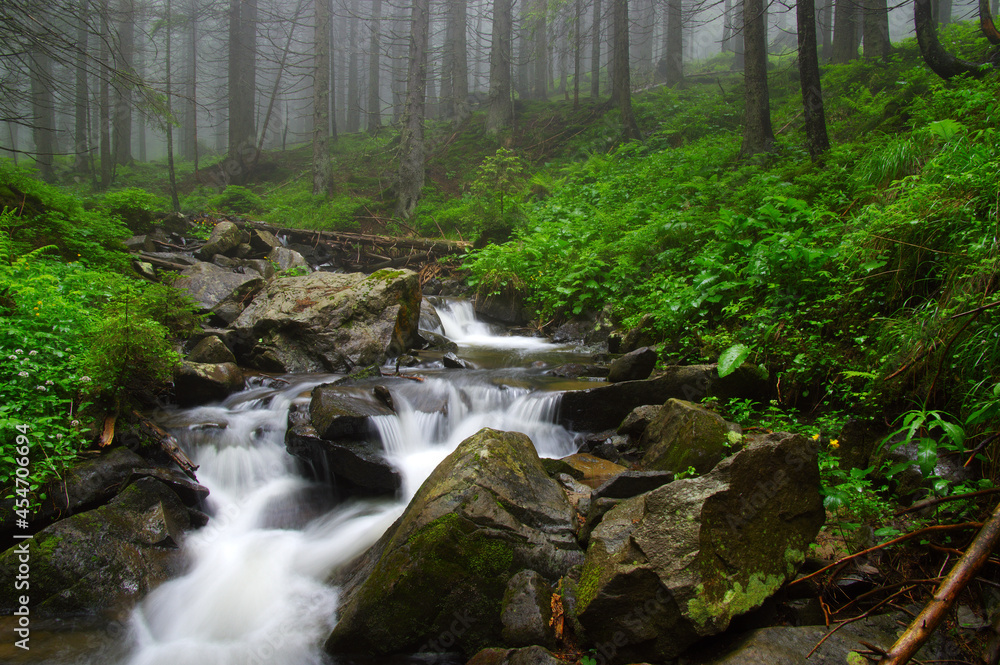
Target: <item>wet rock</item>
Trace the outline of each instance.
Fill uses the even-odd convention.
[[[667,471],[626,471],[610,479],[593,491],[594,498],[604,498],[619,499],[630,498],[658,488],[673,481],[674,473]]]
[[[185,361],[177,369],[174,376],[174,392],[177,403],[182,406],[192,406],[225,399],[229,395],[242,389],[244,384],[244,374],[235,363],[196,363]]]
[[[212,308],[211,312],[213,321],[225,325],[231,324],[245,309],[248,304],[264,286],[267,282],[262,278],[255,277],[238,286],[227,296]],[[255,270],[245,274],[255,275]]]
[[[419,334],[422,339],[426,342],[425,349],[436,350],[443,351],[447,353],[453,354],[458,351],[458,345],[442,335],[422,329]]]
[[[344,579],[339,620],[325,646],[330,653],[374,655],[431,650],[426,646],[447,632],[458,651],[468,656],[487,645],[502,642],[501,604],[509,580],[521,570],[532,569],[548,579],[559,579],[569,567],[580,562],[581,554],[573,534],[573,513],[560,486],[546,474],[529,438],[523,434],[485,429],[462,442],[425,481],[401,517]]]
[[[269,283],[232,325],[242,340],[234,350],[243,363],[264,371],[294,372],[345,371],[359,365],[380,364],[418,343],[417,330],[420,296],[417,274],[407,270],[382,270],[371,275],[318,272],[303,276],[276,279]]]
[[[595,378],[603,378],[608,376],[609,368],[598,365],[585,365],[577,363],[570,363],[558,366],[548,371],[549,374],[565,378],[578,378],[582,377]]]
[[[211,310],[224,300],[236,293],[243,285],[249,282],[261,283],[261,278],[254,273],[248,274],[238,273],[211,263],[200,262],[181,271],[173,285],[177,288],[186,290],[192,299],[200,305],[202,309],[206,311]]]
[[[650,422],[654,420],[661,410],[661,405],[653,404],[636,407],[631,411],[619,425],[616,431],[619,434],[637,438],[636,439],[640,438]]]
[[[284,271],[296,268],[302,268],[308,270],[310,267],[308,261],[298,252],[292,249],[278,246],[272,249],[266,258],[275,263],[280,271]]]
[[[204,246],[194,253],[197,258],[208,261],[216,254],[229,254],[235,251],[242,240],[242,232],[233,222],[224,221],[216,224]]]
[[[508,583],[501,607],[502,634],[505,645],[513,647],[521,647],[538,645],[554,648],[556,642],[553,630],[550,625],[552,588],[543,577],[533,570],[523,570],[515,575]]]
[[[544,465],[549,474],[554,476],[560,473],[566,473],[576,480],[593,488],[601,485],[610,478],[626,471],[627,468],[587,453],[578,453],[556,460],[545,460]]]
[[[676,481],[631,499],[627,499],[610,509],[591,535],[586,561],[575,593],[575,612],[590,644],[609,646],[605,658],[610,664],[672,659],[700,638],[724,632],[733,618],[757,607],[794,575],[824,520],[816,452],[812,443],[800,435],[776,434],[761,439],[721,463],[706,476]]]
[[[511,326],[522,326],[528,323],[531,318],[531,314],[525,306],[522,295],[518,292],[510,294],[501,294],[485,296],[476,296],[474,300],[474,307],[477,314],[488,320]]]
[[[393,415],[393,411],[373,396],[359,390],[352,390],[332,384],[324,384],[313,389],[310,405],[311,423],[321,438],[333,441],[341,441],[345,440],[362,441],[366,440],[371,431],[369,417],[380,415]]]
[[[729,454],[741,438],[738,426],[728,423],[717,414],[697,405],[679,399],[670,399],[663,406],[657,416],[646,428],[640,440],[640,447],[646,451],[638,464],[645,470],[661,470],[679,473],[693,467],[698,474],[708,473],[716,464]]]
[[[627,331],[621,340],[620,346],[616,352],[626,354],[644,347],[652,346],[656,343],[655,334],[653,330],[653,316],[646,314],[641,320],[637,326]]]
[[[435,307],[435,299],[424,297],[421,303],[419,326],[422,336],[424,332],[432,332],[439,333],[444,329],[439,315]],[[425,296],[430,295],[427,284],[423,289]]]
[[[76,616],[124,619],[133,606],[152,589],[183,570],[184,558],[178,547],[189,524],[187,511],[180,499],[164,484],[152,478],[143,478],[131,484],[106,505],[63,519],[37,533],[35,537],[0,554],[0,583],[6,589],[13,590],[22,550],[27,550],[31,568],[31,615],[37,619]],[[0,611],[9,616],[15,609],[16,593],[0,594]]]
[[[612,362],[607,379],[609,383],[616,383],[624,381],[643,380],[649,377],[655,366],[657,359],[657,354],[655,350],[649,347],[642,347],[624,355]]]
[[[564,661],[559,660],[550,652],[542,646],[530,646],[517,649],[500,649],[494,648],[484,649],[472,657],[466,665],[565,665]]]
[[[251,229],[249,232],[249,243],[254,253],[262,255],[266,255],[271,252],[274,248],[282,246],[280,241],[270,232],[262,229]]]
[[[460,358],[454,353],[447,353],[442,358],[442,362],[445,368],[452,369],[474,369],[474,366],[470,363]]]
[[[147,235],[137,235],[129,238],[124,241],[125,248],[132,252],[156,252],[156,246],[152,239]]]
[[[235,357],[228,347],[222,341],[218,336],[213,335],[209,335],[200,340],[188,355],[187,360],[194,363],[207,363],[211,364],[228,363],[236,363]]]
[[[288,452],[305,463],[311,479],[324,484],[329,487],[335,497],[342,499],[355,496],[395,496],[402,486],[402,476],[384,456],[377,445],[362,441],[333,441],[322,438],[311,424],[308,403],[296,403],[289,411],[287,432],[285,441]]]
[[[641,381],[627,381],[584,390],[569,391],[564,394],[560,408],[560,423],[574,431],[599,431],[617,427],[635,407],[651,404],[661,405],[672,397],[697,402],[709,394],[722,398],[739,397],[760,399],[768,394],[769,389],[764,379],[752,368],[743,367],[723,378],[719,378],[714,364],[667,367],[659,376]]]

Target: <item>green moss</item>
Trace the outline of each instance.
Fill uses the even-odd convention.
[[[718,597],[718,591],[708,591],[702,583],[696,589],[696,595],[688,603],[687,612],[689,616],[697,625],[702,627],[712,624],[720,624],[724,627],[733,617],[758,607],[784,583],[784,577],[777,575],[769,575],[765,576],[760,573],[752,573],[745,590],[741,583],[735,582]]]
[[[601,574],[603,567],[603,548],[595,543],[591,548],[586,559],[580,580],[577,586],[576,604],[577,614],[582,613],[596,597],[599,589]],[[599,554],[597,549],[602,549]]]
[[[381,269],[369,275],[368,279],[385,282],[391,282],[405,275],[405,271],[399,270]]]

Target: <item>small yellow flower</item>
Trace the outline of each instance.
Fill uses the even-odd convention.
[[[816,434],[815,434],[811,437],[813,441],[818,441],[820,436],[818,433]]]
[[[840,446],[839,442],[837,439],[833,439],[829,442],[829,446],[834,449],[838,449]]]

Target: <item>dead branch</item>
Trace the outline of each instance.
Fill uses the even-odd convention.
[[[898,510],[894,513],[894,516],[899,516],[903,514],[920,510],[950,501],[959,500],[992,494],[1000,492],[1000,488],[993,488],[967,493],[942,497],[938,497],[918,502],[909,507]]]
[[[174,437],[138,412],[133,410],[133,414],[144,431],[155,439],[161,447],[190,479],[197,481],[195,472],[199,467],[192,462],[183,451]]]
[[[978,571],[984,564],[1000,539],[1000,505],[998,503],[989,521],[985,524],[968,549],[942,583],[931,600],[884,657],[879,661],[880,665],[905,665],[941,622],[957,598],[959,594],[976,575]]]

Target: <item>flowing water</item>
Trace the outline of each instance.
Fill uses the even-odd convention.
[[[338,590],[324,583],[335,569],[357,557],[389,527],[433,468],[464,439],[485,426],[529,434],[541,456],[563,456],[575,450],[572,434],[555,424],[560,390],[568,385],[543,373],[547,365],[572,359],[573,352],[531,337],[504,337],[474,317],[468,302],[438,302],[439,331],[459,344],[459,354],[482,369],[462,371],[442,370],[437,362],[414,370],[424,381],[387,378],[371,381],[389,387],[397,415],[374,417],[372,436],[381,441],[387,456],[404,475],[404,488],[398,500],[356,500],[330,508],[327,495],[301,476],[295,460],[285,452],[284,440],[288,408],[297,400],[308,400],[308,390],[334,376],[285,376],[290,383],[280,388],[253,387],[219,404],[165,414],[160,418],[199,466],[198,480],[209,488],[210,525],[189,534],[183,546],[190,562],[188,573],[154,590],[134,612],[122,641],[126,654],[116,660],[124,665],[241,665],[258,664],[307,665],[329,662],[321,647],[335,620]]]

